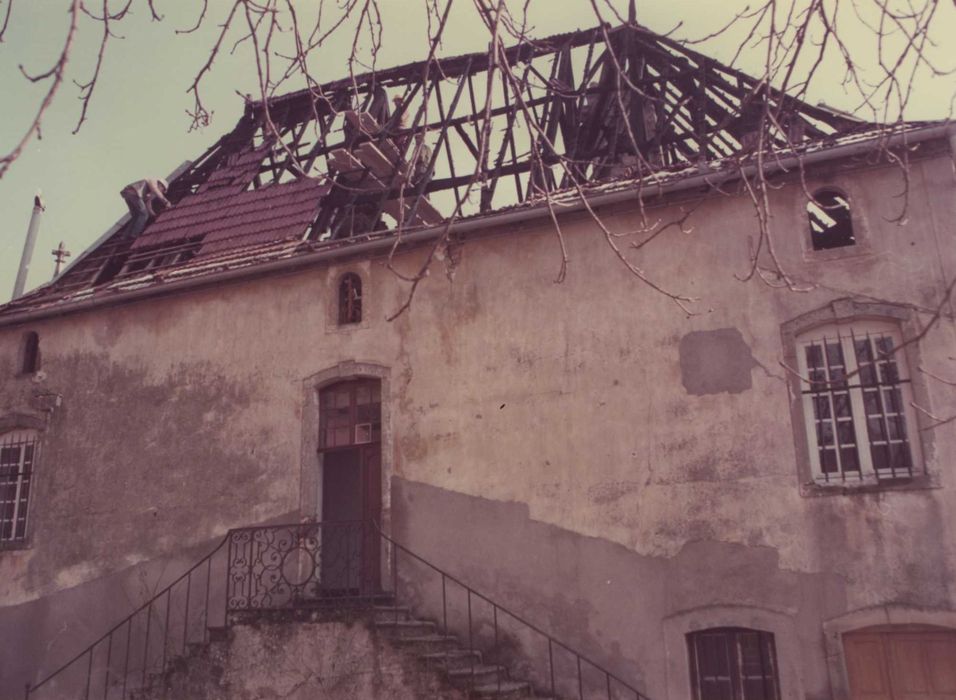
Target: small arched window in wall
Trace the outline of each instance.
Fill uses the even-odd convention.
[[[692,633],[687,635],[690,670],[694,700],[777,700],[781,697],[773,633],[743,628],[713,628]]]
[[[339,282],[338,295],[338,325],[356,324],[362,322],[362,281],[358,274],[352,273],[345,273]]]
[[[21,372],[24,374],[33,374],[40,370],[40,360],[39,337],[36,332],[30,331],[24,337],[22,355],[22,361]]]
[[[807,204],[812,246],[814,250],[824,250],[855,245],[856,241],[853,229],[849,198],[842,192],[834,188],[823,188],[813,193],[813,197]]]

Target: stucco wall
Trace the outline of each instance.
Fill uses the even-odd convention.
[[[190,658],[145,696],[144,700],[173,697],[194,700],[353,700],[359,698],[379,698],[383,700],[465,700],[462,693],[444,685],[439,675],[382,642],[363,623],[326,622],[318,623],[237,625],[231,628],[225,640],[214,642]]]
[[[622,267],[585,214],[568,214],[562,221],[571,261],[567,280],[554,284],[561,257],[547,222],[500,231],[457,246],[421,285],[410,311],[390,324],[383,319],[403,302],[407,288],[378,260],[357,261],[0,330],[0,413],[27,412],[46,421],[36,485],[30,549],[0,552],[0,602],[12,607],[208,540],[232,526],[297,516],[300,504],[314,504],[316,458],[308,445],[316,427],[307,403],[312,382],[346,362],[377,367],[388,379],[385,457],[386,519],[407,543],[554,628],[657,698],[682,696],[664,651],[681,660],[685,650],[665,645],[715,609],[775,620],[782,665],[787,665],[786,697],[829,698],[823,620],[886,603],[938,610],[956,608],[956,520],[950,470],[954,424],[922,433],[925,468],[935,479],[916,490],[825,495],[803,489],[781,325],[844,296],[934,308],[956,267],[950,222],[956,218],[951,161],[944,156],[911,165],[907,224],[891,222],[900,210],[901,174],[890,167],[816,173],[809,184],[836,183],[851,195],[860,246],[825,258],[805,251],[805,194],[796,184],[772,192],[775,251],[801,291],[782,289],[775,279],[743,281],[757,236],[752,207],[745,197],[708,197],[681,228],[673,226],[630,256],[650,278],[677,292],[700,298],[691,317]],[[338,330],[333,317],[335,283],[346,269],[365,278],[367,323]],[[906,354],[934,372],[952,378],[953,324],[946,318]],[[22,332],[40,332],[44,378],[16,377],[15,365]],[[639,231],[615,241],[623,248],[646,237],[636,205],[601,212],[615,232]],[[927,410],[944,417],[956,412],[954,389],[919,376]],[[646,210],[647,221],[667,223],[698,202],[691,198]],[[701,339],[717,339],[724,358],[701,365]],[[395,266],[411,273],[423,252],[400,255]],[[461,544],[478,539],[483,556]]]

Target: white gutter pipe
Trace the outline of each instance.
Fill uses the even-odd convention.
[[[394,236],[379,239],[300,255],[294,257],[177,281],[173,281],[139,289],[118,292],[75,302],[0,316],[0,327],[9,326],[97,308],[177,293],[227,282],[252,279],[278,272],[290,272],[318,264],[369,253],[390,251],[395,243]],[[956,139],[956,128],[944,123],[897,135],[884,139],[876,138],[824,149],[806,154],[767,159],[764,169],[768,175],[798,167],[801,162],[806,165],[857,155],[871,151],[882,141],[884,147],[907,145],[938,138]],[[755,172],[757,165],[749,165],[737,170],[699,174],[661,185],[645,184],[639,196],[646,199],[684,190],[718,185]],[[548,214],[547,204],[484,216],[454,223],[450,229],[457,235],[525,222]],[[589,205],[594,208],[634,200],[636,193],[634,188],[588,197]],[[440,225],[402,235],[401,247],[405,248],[433,240],[442,235],[446,225]],[[585,208],[580,199],[575,199],[557,213],[564,214]]]

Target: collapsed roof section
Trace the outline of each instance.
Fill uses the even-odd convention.
[[[130,242],[121,231],[82,256],[55,282],[8,306],[16,306],[53,295],[61,299],[110,285],[144,285],[186,264],[208,269],[216,257],[234,258],[246,249],[340,245],[357,236],[436,225],[450,218],[476,217],[539,199],[543,191],[559,192],[577,184],[592,186],[605,181],[687,171],[689,165],[723,159],[751,148],[758,129],[765,124],[764,145],[772,149],[797,147],[874,126],[794,99],[680,44],[633,24],[614,28],[600,27],[513,46],[505,51],[511,71],[489,66],[489,55],[482,53],[416,63],[343,79],[273,99],[267,104],[250,101],[238,125],[171,181],[168,196],[175,206],[153,219],[141,236]]]

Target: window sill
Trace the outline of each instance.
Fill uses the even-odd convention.
[[[941,488],[938,477],[934,474],[920,474],[912,477],[889,480],[864,479],[856,482],[844,482],[840,483],[817,481],[802,484],[800,489],[802,497],[850,495],[899,491],[927,490]]]
[[[0,542],[0,552],[7,551],[14,551],[30,549],[31,545],[30,538],[25,538],[27,539],[12,541],[6,541]]]

